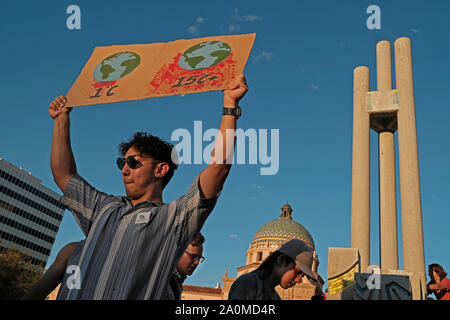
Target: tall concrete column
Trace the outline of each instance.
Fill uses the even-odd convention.
[[[423,298],[426,283],[422,219],[418,156],[415,111],[413,79],[411,48],[411,42],[409,38],[400,38],[395,41],[396,82],[399,95],[398,130],[399,158],[401,201],[403,246],[403,258],[404,270],[412,272],[418,273],[420,278],[421,298]]]
[[[395,141],[394,132],[390,131],[379,132],[379,198],[380,222],[380,262],[382,270],[391,269],[398,270],[397,220],[396,213],[396,190],[395,167]],[[389,41],[382,41],[377,44],[376,50],[377,62],[377,87],[379,91],[388,91],[392,90],[391,48]],[[391,121],[394,122],[396,116],[394,113]]]
[[[354,69],[354,103],[353,126],[353,146],[352,169],[352,193],[351,216],[351,247],[359,249],[361,260],[361,271],[365,272],[370,263],[370,119],[369,114],[366,109],[366,97],[369,90],[369,69],[363,65]]]
[[[396,207],[395,153],[394,136],[392,132],[379,132],[379,183],[380,193],[379,197],[380,213],[380,262],[382,270],[391,269],[398,270],[398,253],[397,230]]]

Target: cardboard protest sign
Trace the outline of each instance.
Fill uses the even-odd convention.
[[[165,43],[96,47],[84,68],[66,96],[68,100],[66,106],[71,107],[141,99],[153,97],[202,92],[225,89],[230,81],[242,73],[248,58],[255,39],[255,34],[220,36],[176,41]]]

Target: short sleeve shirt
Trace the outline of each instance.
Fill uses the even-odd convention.
[[[112,196],[98,191],[76,173],[70,180],[61,201],[72,213],[86,237],[84,245],[78,247],[69,260],[71,274],[67,268],[58,295],[58,299],[120,300],[131,299],[152,300],[161,299],[167,289],[170,277],[184,250],[200,230],[215,205],[218,196],[208,199],[202,198],[199,183],[199,176],[196,177],[186,194],[170,203],[154,202],[146,201],[133,206],[129,198]]]
[[[232,285],[228,296],[228,300],[282,300],[276,291],[276,290],[264,281],[260,271],[254,271],[240,276]]]
[[[437,292],[435,290],[435,295],[438,300],[450,300],[450,280],[449,278],[445,278],[441,280],[440,284],[444,285],[447,288],[443,289],[442,289]]]

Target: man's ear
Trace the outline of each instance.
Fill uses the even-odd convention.
[[[170,167],[169,166],[166,162],[159,162],[155,167],[154,173],[155,177],[160,179],[164,177],[167,173],[168,172]]]

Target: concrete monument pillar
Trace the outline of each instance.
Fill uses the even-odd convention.
[[[410,38],[400,38],[395,41],[396,80],[399,97],[398,126],[399,162],[400,178],[402,225],[403,247],[403,264],[406,271],[417,273],[421,283],[415,284],[420,286],[422,290],[422,298],[426,292],[426,287],[424,249],[422,220],[421,203],[417,140],[412,66],[411,43]]]
[[[396,188],[395,165],[395,138],[394,136],[395,124],[385,125],[383,129],[378,133],[379,143],[379,194],[380,228],[380,259],[381,269],[398,269],[397,221],[396,204]],[[381,41],[376,45],[377,67],[377,87],[379,91],[391,91],[392,89],[391,47],[389,41]],[[385,117],[385,122],[394,122],[396,119],[392,117]]]
[[[369,88],[369,69],[363,65],[354,69],[354,100],[353,123],[353,141],[352,176],[352,193],[351,216],[351,248],[355,248],[359,250],[361,267],[365,271],[369,265],[370,255],[370,118],[366,108],[366,99]]]
[[[357,67],[354,71],[354,92],[352,190],[351,219],[351,247],[359,250],[361,271],[365,272],[370,262],[370,128],[378,133],[379,141],[380,248],[381,272],[395,272],[398,268],[398,251],[396,206],[395,143],[394,133],[398,130],[398,141],[403,242],[403,268],[409,275],[414,299],[425,299],[426,285],[420,186],[412,67],[411,42],[407,37],[395,40],[395,54],[396,90],[392,89],[391,49],[389,41],[382,41],[377,44],[377,91],[369,91],[369,69],[365,67]]]

